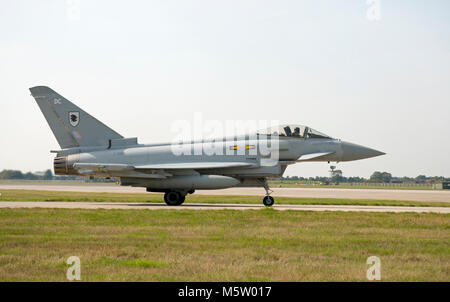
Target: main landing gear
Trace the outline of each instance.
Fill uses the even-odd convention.
[[[263,204],[268,207],[271,207],[274,203],[274,198],[271,196],[269,195],[273,192],[269,187],[267,182],[268,181],[264,179],[263,184],[263,186],[266,191],[266,195],[263,199]]]
[[[172,206],[177,206],[182,204],[185,200],[185,198],[186,194],[184,194],[181,192],[173,191],[169,191],[164,194],[164,200],[167,205]]]

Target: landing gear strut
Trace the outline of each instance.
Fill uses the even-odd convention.
[[[164,200],[166,204],[170,206],[174,206],[181,205],[185,200],[185,194],[180,193],[182,192],[173,191],[169,191],[164,194]]]
[[[268,207],[272,206],[274,203],[274,198],[269,195],[273,192],[269,187],[266,179],[264,179],[263,184],[263,186],[266,191],[266,195],[263,199],[263,204]]]

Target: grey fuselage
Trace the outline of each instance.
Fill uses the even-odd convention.
[[[304,161],[313,161],[334,162],[353,160],[376,156],[378,151],[332,138],[319,138],[279,137],[276,145],[271,147],[266,138],[242,136],[217,140],[187,142],[175,144],[169,143],[142,145],[137,144],[137,140],[129,139],[118,140],[117,145],[111,144],[107,147],[74,148],[58,151],[58,156],[55,160],[55,171],[59,174],[94,176],[103,177],[120,177],[122,185],[145,187],[150,191],[182,190],[187,191],[198,189],[218,189],[236,186],[260,186],[265,178],[281,177],[288,165]],[[184,149],[185,153],[181,154],[174,153],[174,148]],[[263,153],[262,145],[267,146],[271,154]],[[212,147],[216,152],[208,152]],[[275,153],[276,157],[270,158]]]

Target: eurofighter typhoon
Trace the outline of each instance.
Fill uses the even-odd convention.
[[[194,193],[198,189],[220,189],[239,186],[244,187],[261,186],[267,191],[262,203],[267,206],[271,206],[275,203],[266,179],[281,177],[288,165],[300,162],[333,162],[350,161],[374,157],[385,153],[359,145],[336,139],[306,126],[298,125],[284,125],[262,130],[248,135],[220,138],[212,140],[192,140],[175,143],[139,144],[136,138],[125,138],[45,85],[30,88],[31,93],[47,121],[62,150],[50,151],[57,154],[54,160],[54,171],[56,175],[72,175],[96,177],[118,177],[123,186],[145,187],[148,192],[164,192],[164,200],[169,206],[181,205],[185,200],[186,195]]]

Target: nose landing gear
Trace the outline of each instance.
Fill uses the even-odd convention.
[[[274,198],[269,195],[273,192],[269,187],[266,179],[264,179],[263,182],[263,186],[266,191],[266,195],[263,199],[263,204],[267,207],[271,207],[274,203]]]
[[[268,195],[264,197],[263,200],[263,204],[268,207],[272,206],[274,203],[274,198]]]

